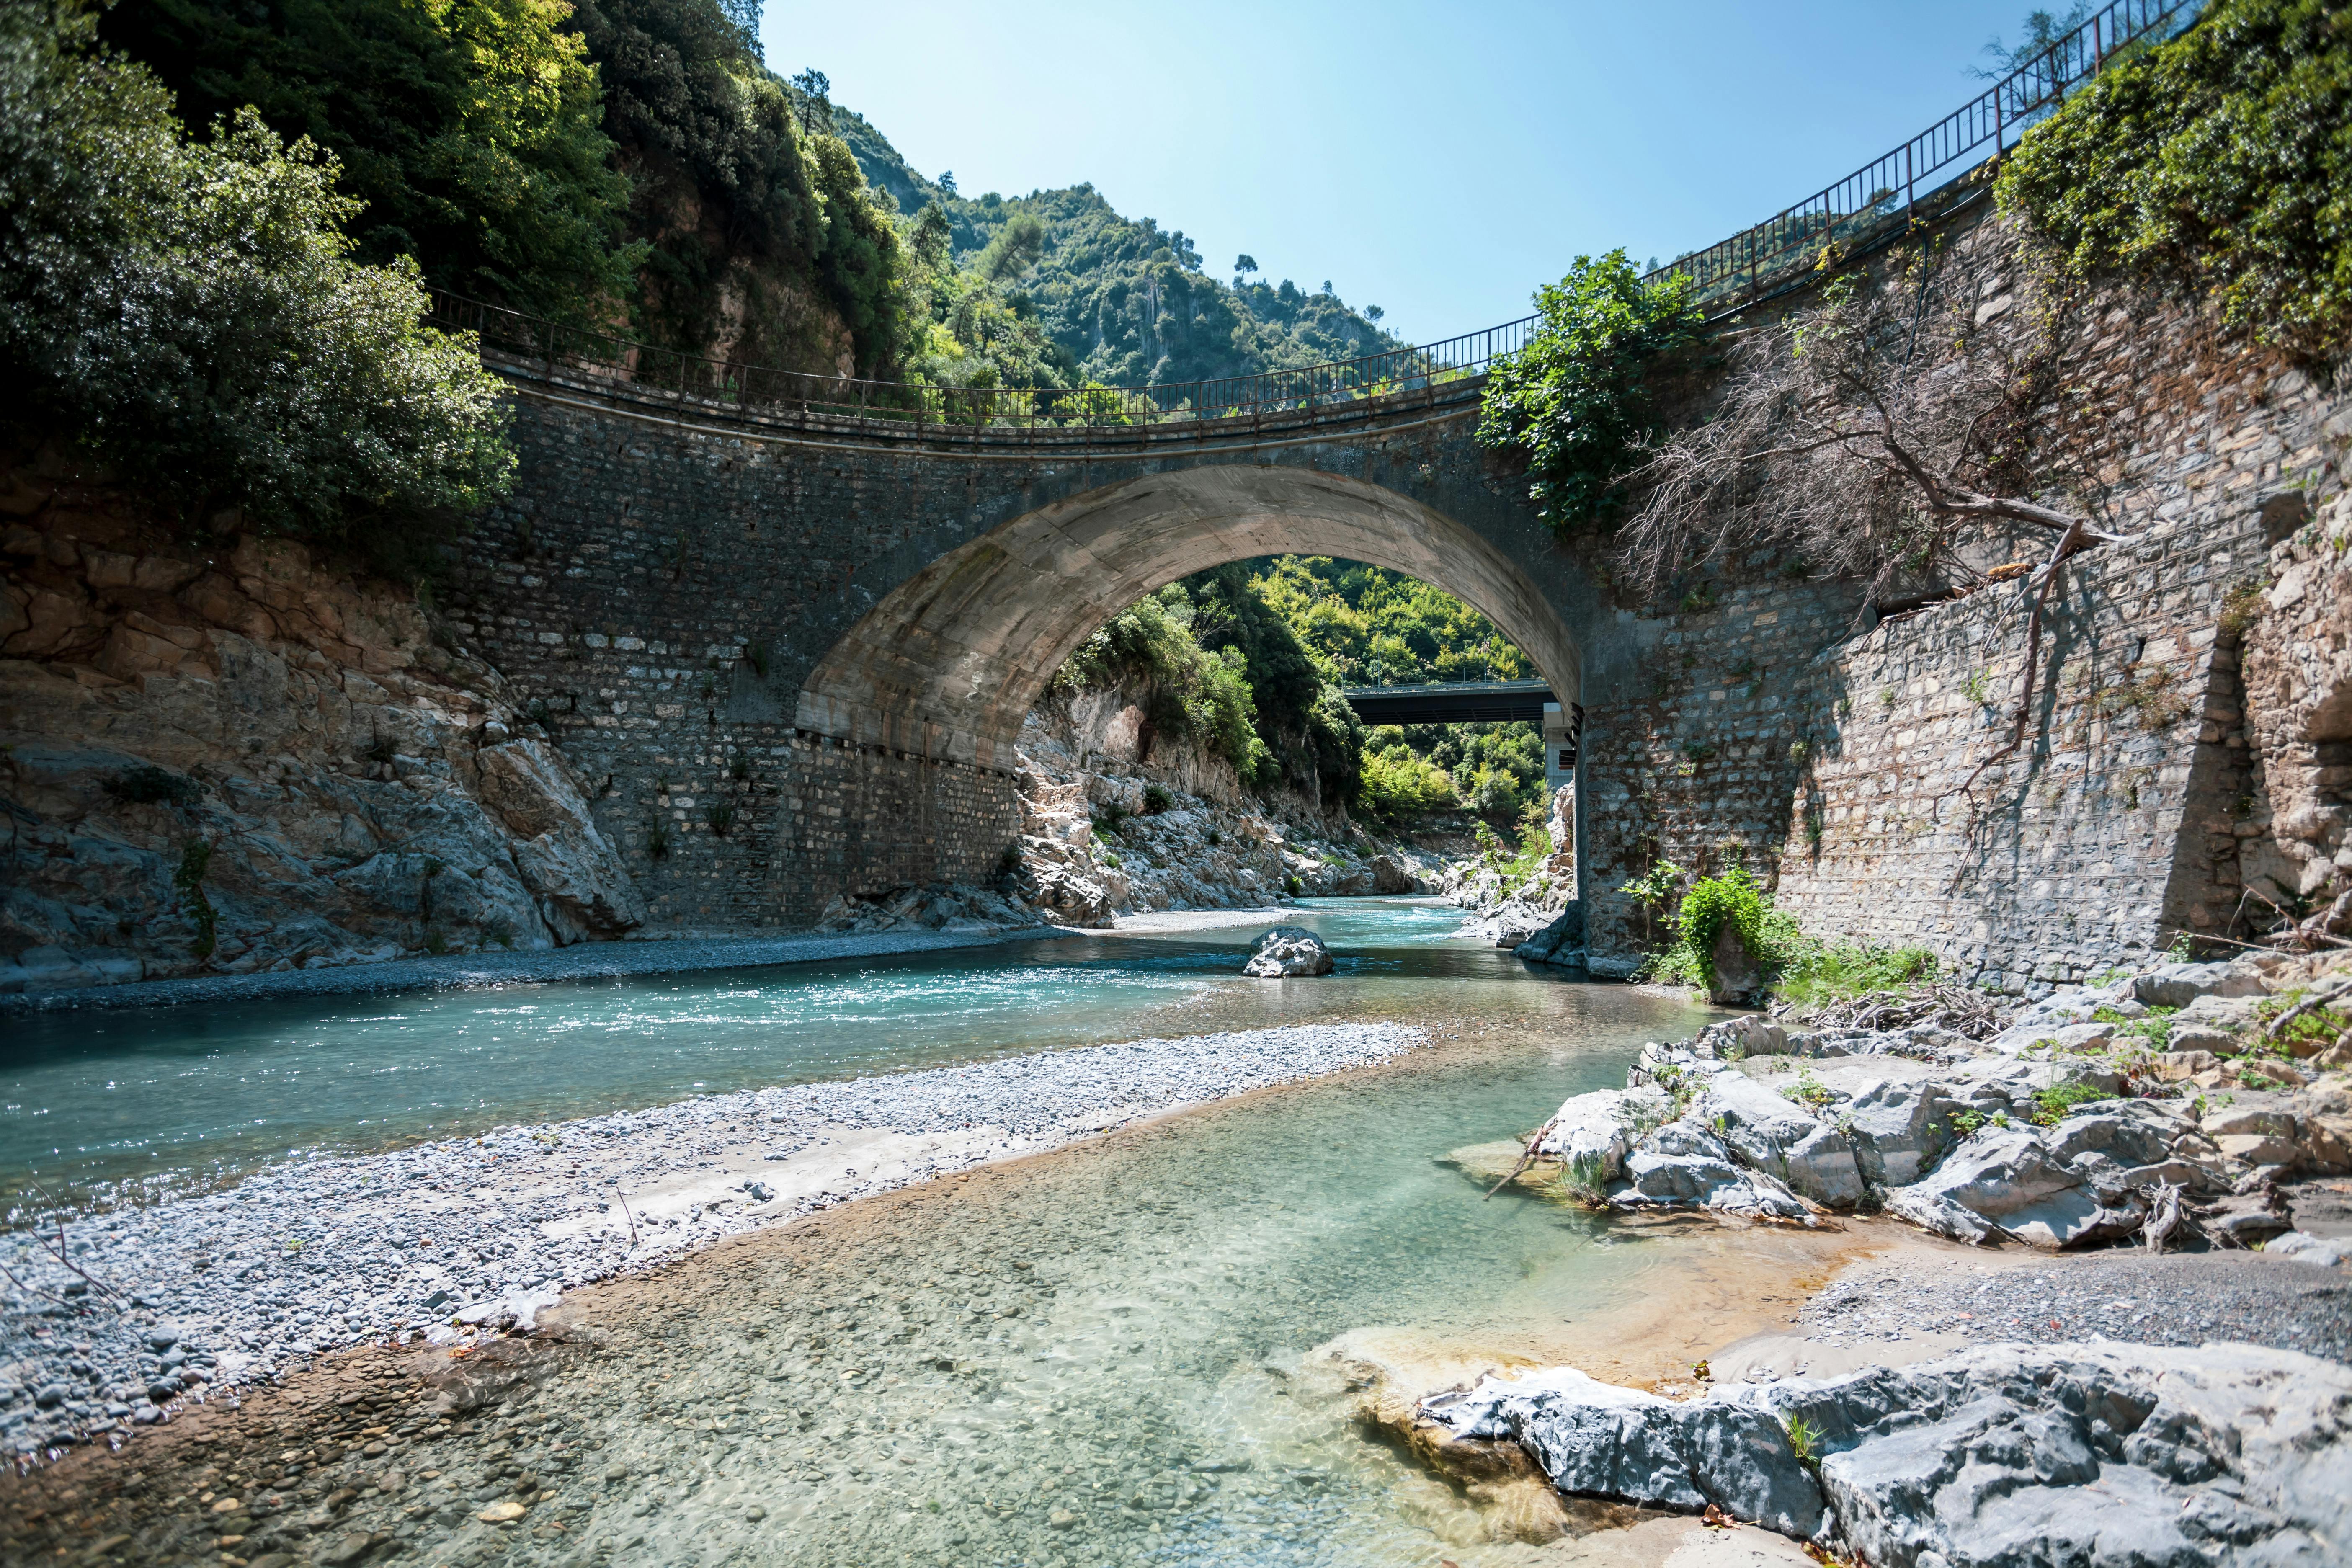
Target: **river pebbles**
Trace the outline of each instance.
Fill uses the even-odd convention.
[[[213,1387],[267,1377],[298,1359],[352,1343],[448,1333],[459,1312],[584,1284],[813,1210],[996,1159],[1034,1152],[1181,1107],[1385,1060],[1426,1042],[1422,1031],[1393,1024],[1302,1026],[1089,1047],[941,1068],[695,1098],[656,1109],[528,1126],[366,1157],[291,1159],[220,1193],[68,1222],[62,1233],[71,1267],[29,1231],[0,1237],[13,1278],[0,1280],[0,1447],[26,1461],[75,1441],[120,1440]],[[795,1157],[823,1171],[803,1192],[772,1193],[760,1171],[793,1172]],[[857,1163],[831,1168],[817,1157],[829,1144],[849,1149]]]

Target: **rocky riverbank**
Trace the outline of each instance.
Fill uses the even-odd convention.
[[[1558,1199],[1601,1212],[1712,1214],[1728,1225],[1835,1226],[1839,1214],[1884,1213],[1954,1247],[1946,1257],[1857,1268],[1808,1303],[1790,1330],[1750,1336],[1695,1364],[1692,1379],[1650,1390],[1611,1385],[1569,1365],[1477,1372],[1469,1382],[1378,1398],[1367,1409],[1433,1466],[1470,1485],[1525,1472],[1558,1494],[1753,1524],[1863,1562],[1965,1568],[2041,1561],[2213,1563],[2344,1561],[2352,1542],[2352,1026],[2332,1005],[2352,989],[2338,956],[2263,952],[2228,963],[2175,963],[2054,993],[2005,1018],[1976,998],[1877,1001],[1851,1026],[1805,1028],[1747,1016],[1643,1051],[1624,1088],[1570,1098],[1527,1142],[1516,1178]],[[1464,1169],[1500,1174],[1507,1147],[1458,1152]]]
[[[959,1067],[708,1097],[639,1111],[526,1127],[364,1158],[293,1160],[215,1194],[94,1216],[37,1235],[23,1231],[0,1241],[8,1263],[0,1360],[0,1444],[26,1459],[79,1442],[121,1440],[215,1389],[268,1378],[305,1358],[349,1345],[415,1340],[469,1342],[530,1319],[567,1289],[858,1197],[1053,1147],[1183,1107],[1386,1059],[1422,1043],[1412,1028],[1319,1026],[1086,1047]]]

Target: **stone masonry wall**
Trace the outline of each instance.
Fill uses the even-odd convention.
[[[2063,568],[2050,606],[2024,743],[2000,760],[2021,692],[2027,621],[2018,584],[1991,584],[1856,631],[1858,589],[1750,583],[1706,612],[1672,616],[1653,637],[1648,689],[1587,695],[1586,784],[1596,952],[1640,945],[1641,910],[1613,890],[1662,858],[1700,873],[1741,861],[1775,887],[1779,903],[1815,933],[1922,944],[2000,989],[2027,991],[2102,970],[2189,934],[2245,932],[2240,846],[2262,835],[2268,815],[2253,761],[2265,724],[2242,694],[2237,645],[2266,580],[2266,552],[2281,519],[2340,485],[2343,395],[2265,356],[2222,345],[2184,308],[2112,295],[2089,300],[2059,368],[2064,408],[2044,442],[2072,441],[2096,466],[2103,524],[2135,540],[2094,550]],[[1990,334],[2022,315],[2011,235],[1997,221],[1959,232],[1952,262],[1966,317]],[[2027,536],[2011,552],[2038,561],[2049,541]]]
[[[940,555],[1056,500],[1201,460],[1191,456],[1083,459],[1008,449],[848,448],[708,417],[667,421],[534,392],[514,400],[522,469],[514,497],[477,523],[460,581],[444,599],[455,639],[500,669],[583,774],[601,828],[624,852],[657,925],[700,928],[812,924],[835,898],[932,881],[988,881],[1020,829],[1012,771],[841,741],[794,728],[795,699],[815,666],[882,597]],[[1505,542],[1539,574],[1576,571],[1526,514],[1522,488],[1468,439],[1475,403],[1465,401],[1438,420],[1409,413],[1406,428],[1242,448],[1211,459],[1339,472],[1406,491]],[[1552,595],[1576,604],[1573,583]]]

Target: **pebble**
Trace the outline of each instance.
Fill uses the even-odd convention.
[[[2071,1255],[2045,1262],[1990,1268],[1962,1258],[1937,1265],[1914,1257],[1897,1264],[1864,1264],[1802,1307],[1798,1317],[1806,1338],[1832,1343],[1841,1337],[1897,1340],[1916,1332],[1954,1335],[1973,1342],[2063,1342],[2102,1338],[2176,1347],[2237,1341],[2352,1363],[2352,1295],[2342,1272],[2241,1251],[2150,1255],[2120,1249]]]

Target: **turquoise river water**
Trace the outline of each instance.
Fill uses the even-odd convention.
[[[1703,1014],[1630,987],[1589,984],[1454,939],[1460,911],[1426,900],[1329,900],[1298,913],[1340,956],[1334,978],[1265,984],[1235,973],[1255,925],[1168,935],[1065,938],[924,957],[378,1000],[58,1017],[10,1034],[0,1165],[75,1189],[216,1181],[294,1148],[360,1148],[744,1086],[878,1072],[1094,1041],[1352,1017],[1427,1025],[1438,1042],[1393,1064],[1217,1105],[967,1180],[935,1183],[731,1243],[661,1274],[581,1293],[592,1343],[556,1382],[470,1425],[457,1463],[446,1446],[398,1499],[424,1562],[882,1564],[1492,1565],[1580,1560],[1575,1540],[1537,1546],[1376,1438],[1318,1345],[1369,1330],[1413,1352],[1497,1352],[1607,1369],[1622,1342],[1723,1296],[1763,1292],[1809,1266],[1803,1246],[1766,1234],[1626,1226],[1521,1194],[1487,1199],[1445,1154],[1526,1131],[1568,1094],[1618,1083],[1641,1039],[1689,1032]],[[566,1475],[563,1527],[501,1531],[475,1520],[502,1463]]]

